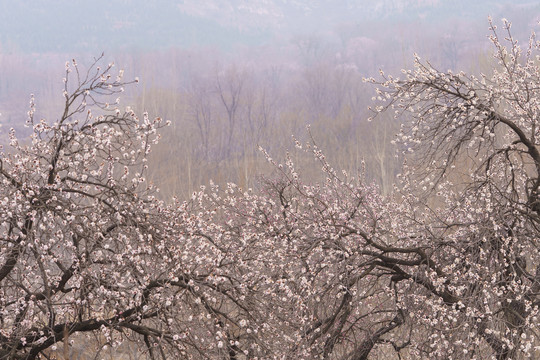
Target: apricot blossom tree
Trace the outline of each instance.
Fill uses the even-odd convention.
[[[134,325],[131,316],[142,319],[149,315],[140,310],[149,300],[147,291],[153,286],[151,275],[147,275],[147,254],[152,252],[150,239],[160,239],[161,222],[155,221],[161,205],[151,195],[152,189],[145,185],[146,157],[152,144],[157,140],[155,132],[161,125],[161,119],[137,118],[132,110],[121,111],[114,105],[106,102],[126,85],[119,70],[117,77],[111,74],[113,64],[100,68],[98,59],[86,72],[81,70],[75,61],[66,63],[66,75],[63,95],[65,103],[64,111],[56,121],[35,120],[33,98],[27,124],[33,131],[29,140],[19,141],[12,129],[10,133],[10,151],[2,153],[0,165],[1,188],[0,293],[0,359],[34,359],[46,349],[76,333],[93,331],[123,324],[148,336],[148,331]]]
[[[33,102],[27,124],[33,130],[29,140],[20,141],[11,130],[9,152],[2,152],[0,167],[1,188],[0,293],[0,359],[36,359],[53,350],[70,357],[70,342],[85,342],[83,334],[96,334],[92,342],[115,347],[127,340],[140,345],[149,357],[174,357],[186,352],[186,347],[205,355],[221,349],[215,341],[197,341],[200,332],[213,335],[220,324],[211,316],[192,324],[188,319],[212,311],[212,304],[207,304],[197,283],[206,281],[205,262],[197,257],[198,251],[182,241],[183,228],[198,224],[197,217],[189,218],[182,212],[157,200],[152,186],[146,182],[147,156],[158,139],[157,130],[164,124],[159,118],[151,119],[145,114],[140,118],[129,108],[120,111],[118,104],[107,102],[131,82],[123,82],[123,70],[113,75],[113,64],[100,68],[100,58],[84,72],[75,61],[66,63],[66,74],[64,92],[65,109],[57,121],[35,120]],[[193,250],[188,260],[184,261],[188,250]],[[196,324],[200,330],[189,331]]]
[[[464,73],[441,72],[417,57],[414,71],[404,71],[403,79],[382,75],[382,81],[367,79],[379,85],[378,94],[382,103],[375,111],[393,111],[407,119],[398,140],[405,151],[412,153],[416,166],[406,166],[394,195],[385,197],[363,181],[335,171],[314,144],[298,145],[313,153],[327,180],[314,186],[298,172],[289,158],[284,165],[274,164],[279,175],[266,183],[265,193],[243,192],[231,185],[224,193],[214,190],[198,195],[203,208],[215,211],[210,223],[219,224],[218,231],[207,231],[204,235],[216,245],[221,258],[235,257],[225,263],[243,264],[236,278],[260,309],[250,311],[250,322],[259,336],[258,344],[237,332],[235,346],[248,351],[248,358],[364,359],[381,357],[441,359],[509,359],[539,357],[540,347],[538,321],[540,302],[539,206],[540,166],[538,127],[540,69],[537,64],[540,45],[533,36],[524,52],[510,33],[510,23],[504,21],[505,40],[500,40],[496,27],[490,22],[496,62],[492,75],[471,76]]]
[[[395,274],[404,292],[402,300],[410,304],[409,313],[425,326],[428,341],[416,348],[430,358],[484,358],[507,359],[539,357],[538,313],[540,304],[539,211],[540,161],[538,127],[540,70],[538,63],[540,44],[533,34],[523,51],[511,34],[511,24],[503,19],[504,41],[499,37],[496,26],[490,20],[491,40],[495,48],[493,74],[477,77],[463,73],[439,72],[429,63],[416,58],[414,71],[405,71],[402,79],[383,75],[384,81],[368,80],[379,84],[379,98],[388,101],[377,107],[376,111],[395,111],[398,116],[406,115],[410,120],[398,137],[402,147],[422,160],[422,170],[407,178],[402,191],[415,193],[428,191],[431,196],[430,206],[418,204],[410,215],[419,225],[408,240],[424,250],[426,257],[415,255],[416,261],[422,261],[415,276]],[[424,287],[425,292],[405,290],[406,279]],[[467,164],[466,174],[457,175],[460,162]]]

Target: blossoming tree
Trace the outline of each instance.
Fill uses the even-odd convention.
[[[2,154],[0,161],[1,192],[0,289],[0,358],[30,359],[74,333],[94,331],[123,323],[132,324],[130,316],[145,317],[139,308],[148,302],[148,294],[143,291],[152,287],[151,275],[146,273],[145,254],[152,251],[150,239],[160,239],[161,222],[155,220],[161,204],[152,198],[150,187],[144,185],[146,158],[162,120],[138,119],[131,110],[121,111],[106,103],[109,97],[123,90],[122,70],[116,78],[111,75],[112,65],[100,69],[97,62],[84,73],[74,61],[66,64],[63,114],[53,123],[34,119],[34,108],[32,99],[28,124],[33,130],[29,140],[19,141],[12,129],[10,133],[10,151]],[[93,114],[92,109],[98,110],[101,114]]]
[[[219,231],[207,237],[221,240],[223,249],[238,243],[236,254],[254,254],[233,260],[245,265],[242,275],[257,304],[268,310],[256,325],[259,335],[273,329],[286,335],[273,338],[263,349],[268,352],[254,353],[247,357],[276,357],[364,359],[374,357],[513,359],[540,356],[538,320],[540,301],[539,210],[540,162],[538,127],[540,69],[537,64],[540,45],[533,36],[523,53],[510,32],[510,23],[504,21],[505,39],[502,44],[495,27],[490,21],[496,62],[492,75],[471,76],[464,73],[441,72],[417,57],[414,71],[405,71],[402,79],[383,75],[382,81],[367,79],[379,85],[378,93],[382,102],[374,111],[393,111],[407,119],[399,140],[401,147],[415,156],[417,166],[405,168],[400,186],[392,197],[382,197],[377,190],[333,169],[315,145],[308,146],[325,173],[328,181],[313,186],[297,172],[289,158],[284,165],[274,164],[281,174],[278,179],[267,183],[265,194],[240,193],[231,186],[223,196],[214,191],[202,196],[209,201],[205,208],[215,208]],[[239,335],[239,348],[245,348],[249,342]],[[463,163],[468,168],[464,173],[457,173]]]
[[[438,356],[468,357],[506,359],[537,357],[539,353],[538,315],[540,284],[538,216],[539,212],[540,161],[538,127],[540,69],[537,62],[540,45],[532,34],[526,49],[522,50],[510,32],[511,24],[503,19],[504,42],[500,40],[496,26],[490,21],[496,62],[492,75],[471,76],[463,73],[442,73],[417,58],[415,71],[404,71],[405,79],[387,77],[378,91],[380,96],[390,100],[386,105],[375,110],[392,109],[399,114],[407,114],[411,121],[401,134],[401,143],[411,152],[418,151],[423,160],[422,179],[417,178],[413,186],[430,189],[433,197],[442,205],[428,208],[434,210],[425,226],[431,236],[422,235],[420,243],[429,253],[424,272],[419,278],[429,279],[434,286],[425,300],[422,307],[431,307],[431,311],[417,312],[429,329],[429,347]],[[460,160],[469,165],[469,174],[457,182],[454,174]],[[408,295],[411,302],[425,296],[417,293]]]

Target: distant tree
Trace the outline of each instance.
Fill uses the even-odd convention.
[[[225,137],[223,153],[224,153],[226,157],[229,156],[235,152],[233,140],[237,125],[238,113],[240,109],[243,90],[247,76],[247,74],[238,70],[234,65],[216,73],[216,89],[215,89],[224,108],[226,115],[226,125],[224,129]]]

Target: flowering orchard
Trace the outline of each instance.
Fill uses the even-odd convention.
[[[157,142],[161,119],[139,118],[128,108],[124,112],[108,101],[129,84],[109,66],[100,69],[98,61],[85,72],[74,62],[66,64],[65,111],[56,122],[34,121],[32,106],[28,121],[33,130],[30,140],[19,142],[12,132],[10,150],[1,154],[0,221],[0,359],[36,359],[54,352],[68,358],[75,342],[88,341],[120,350],[123,343],[136,348],[147,358],[226,359],[520,359],[540,357],[539,309],[540,303],[540,201],[540,160],[537,117],[540,110],[540,70],[537,55],[540,45],[533,37],[523,53],[510,34],[510,23],[503,23],[507,39],[502,44],[492,24],[492,36],[497,64],[492,76],[442,73],[417,57],[415,69],[398,78],[366,79],[376,84],[381,103],[374,111],[394,111],[408,120],[398,138],[401,148],[423,162],[416,167],[407,166],[393,195],[385,196],[364,181],[333,169],[315,143],[295,144],[313,155],[314,165],[321,168],[327,181],[313,185],[295,167],[289,156],[282,165],[267,156],[278,174],[262,183],[260,190],[243,190],[230,183],[224,190],[213,184],[195,193],[189,201],[160,202],[145,178],[149,149]],[[473,171],[455,176],[464,159]]]

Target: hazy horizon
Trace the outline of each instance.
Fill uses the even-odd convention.
[[[477,1],[472,3],[464,0],[448,2],[433,0],[332,1],[282,0],[269,1],[265,0],[205,1],[188,0],[180,1],[167,1],[163,0],[143,1],[132,0],[114,1],[97,0],[91,3],[79,1],[0,1],[0,49],[2,53],[19,52],[27,54],[88,53],[162,50],[169,48],[214,47],[228,51],[244,46],[261,47],[286,43],[299,36],[314,35],[334,41],[342,41],[347,32],[359,32],[378,41],[382,34],[373,32],[370,26],[382,25],[399,38],[398,28],[406,26],[430,27],[429,36],[458,36],[463,29],[456,27],[465,25],[474,29],[487,29],[487,17],[492,16],[498,20],[503,16],[513,21],[522,21],[521,17],[528,16],[527,22],[538,21],[540,4],[532,1]],[[417,34],[418,39],[425,38],[428,33]],[[530,28],[531,24],[521,24]]]

